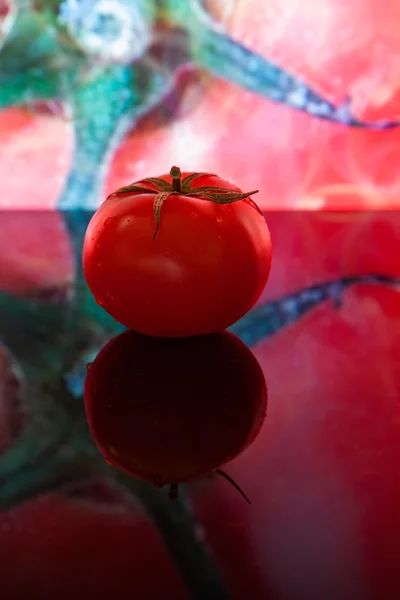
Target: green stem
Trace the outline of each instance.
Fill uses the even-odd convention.
[[[27,465],[27,468],[17,473],[4,481],[0,482],[0,511],[9,509],[35,498],[43,494],[59,492],[64,486],[71,482],[84,482],[91,476],[97,473],[96,468],[98,462],[81,459],[73,459],[69,460],[56,453],[54,455],[45,457],[33,465]]]
[[[213,558],[206,545],[200,528],[193,514],[190,502],[182,491],[174,502],[170,501],[165,490],[155,490],[147,483],[117,472],[116,476],[118,481],[132,492],[140,501],[152,520],[164,542],[166,548],[178,571],[181,578],[187,589],[192,600],[229,600],[230,596],[225,583]]]

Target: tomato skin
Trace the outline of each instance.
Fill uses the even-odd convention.
[[[101,452],[110,463],[133,476],[148,480],[158,485],[184,482],[213,471],[242,452],[258,435],[266,415],[267,391],[264,375],[254,355],[236,336],[227,332],[180,339],[156,338],[128,331],[112,339],[100,352],[88,369],[85,385],[85,406],[89,427],[95,442]]]
[[[162,209],[159,228],[154,241],[155,221],[153,210],[154,194],[130,193],[108,198],[92,218],[86,234],[83,251],[83,267],[87,282],[98,303],[118,321],[130,329],[152,336],[179,337],[211,333],[225,329],[241,318],[258,300],[267,282],[271,265],[271,239],[264,218],[250,200],[243,200],[223,205],[208,200],[182,195],[169,196]],[[216,185],[233,190],[239,189],[217,177],[206,175],[194,180],[193,187]],[[163,179],[170,181],[170,177],[165,175]]]
[[[107,505],[101,504],[96,498],[70,499],[65,495],[45,495],[0,514],[1,597],[8,600],[71,600],[124,598],[128,589],[133,596],[145,600],[151,600],[162,597],[166,589],[178,600],[187,600],[187,593],[157,531],[141,507],[132,499],[132,505],[128,507],[118,503]],[[20,557],[30,557],[25,561]],[[159,577],[154,578],[154,570]]]

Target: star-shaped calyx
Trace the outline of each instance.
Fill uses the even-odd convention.
[[[158,231],[160,220],[161,210],[167,198],[173,195],[178,195],[198,198],[220,204],[230,204],[242,200],[248,199],[259,212],[260,210],[250,197],[259,192],[256,190],[244,193],[240,191],[218,186],[208,186],[192,187],[193,181],[199,177],[210,176],[210,173],[199,172],[193,173],[183,178],[179,167],[173,166],[170,171],[171,183],[161,178],[147,178],[135,183],[120,188],[111,194],[107,199],[117,196],[121,196],[134,193],[150,193],[155,195],[153,206],[156,227],[154,232],[153,239],[155,239]],[[148,184],[152,186],[151,188],[141,184]]]

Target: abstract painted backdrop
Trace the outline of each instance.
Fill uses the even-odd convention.
[[[243,188],[264,190],[259,200],[264,208],[357,209],[397,208],[399,204],[399,180],[397,162],[400,144],[400,63],[399,0],[386,0],[384,8],[375,0],[348,3],[344,0],[304,0],[288,3],[284,0],[187,0],[39,0],[3,0],[0,16],[0,172],[3,190],[0,206],[34,208],[59,206],[97,206],[104,194],[128,181],[170,170],[171,157],[185,170],[215,170],[228,180],[240,178]]]

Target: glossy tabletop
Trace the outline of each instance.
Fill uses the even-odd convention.
[[[151,483],[126,475],[107,463],[94,445],[87,424],[82,395],[87,366],[107,342],[123,330],[94,301],[80,273],[80,253],[84,231],[92,212],[6,212],[0,216],[1,256],[0,336],[4,345],[1,356],[0,421],[0,569],[6,598],[112,597],[130,590],[140,598],[174,597],[179,598],[391,600],[398,597],[400,485],[398,476],[399,442],[400,325],[399,272],[395,253],[400,227],[397,213],[265,213],[275,247],[271,276],[259,304],[230,330],[249,347],[242,356],[253,355],[262,369],[268,391],[267,415],[255,440],[223,468],[251,500],[249,505],[231,484],[212,470],[179,487],[178,500],[168,499],[168,486],[154,490]],[[224,444],[233,421],[241,425],[248,410],[231,400],[237,411],[209,438],[209,450]],[[212,343],[194,367],[193,390],[224,356],[216,359]],[[228,396],[221,391],[221,405],[208,401],[201,417],[205,429],[230,407]],[[161,350],[156,340],[147,349],[159,357],[149,371],[156,379]],[[189,440],[191,423],[183,433]],[[235,373],[244,368],[239,359]],[[196,448],[188,459],[196,461]],[[247,387],[254,396],[253,381]]]

